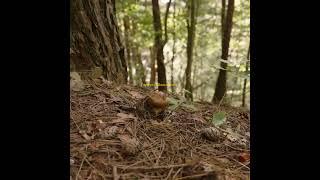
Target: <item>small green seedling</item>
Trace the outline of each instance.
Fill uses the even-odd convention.
[[[220,112],[218,112],[214,114],[213,115],[211,122],[216,126],[219,126],[223,124],[226,120],[226,113],[222,111]]]

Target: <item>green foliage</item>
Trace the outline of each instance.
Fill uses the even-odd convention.
[[[222,111],[215,113],[212,118],[211,121],[215,126],[219,126],[223,124],[226,120],[226,113]]]
[[[173,111],[174,110],[178,108],[183,102],[183,100],[179,100],[174,98],[169,97],[168,100],[169,105],[168,109]]]
[[[193,90],[193,97],[195,101],[200,99],[208,101],[211,101],[214,91],[214,87],[220,67],[221,49],[221,1],[202,0],[197,2],[198,6],[195,40],[193,55],[192,78],[192,86],[194,87],[200,84],[204,84],[201,87]],[[250,35],[250,0],[235,1],[235,7],[229,53],[227,72],[227,86],[228,90],[237,91],[242,91],[244,78],[248,80],[247,85],[249,90],[250,82],[250,67],[247,73],[246,68],[247,57]],[[184,95],[183,79],[185,72],[186,65],[187,29],[187,4],[188,0],[173,0],[171,5],[167,22],[168,40],[163,52],[165,59],[168,83],[170,83],[172,50],[174,33],[175,33],[175,54],[173,74],[174,78],[174,82],[177,86],[175,91]],[[130,36],[131,41],[138,47],[140,51],[147,51],[154,43],[154,39],[153,18],[151,1],[137,0],[116,0],[118,24],[123,28],[123,17],[127,15],[130,19],[132,29],[135,24],[135,34]],[[164,37],[164,20],[166,5],[159,0],[161,15],[162,26],[163,30],[162,34]],[[150,75],[150,67],[149,69],[150,57],[147,55],[144,65],[146,69],[147,81],[149,81]],[[232,97],[232,101],[241,102],[241,97],[233,93],[227,93],[227,98]],[[173,17],[174,3],[176,3],[175,20]]]

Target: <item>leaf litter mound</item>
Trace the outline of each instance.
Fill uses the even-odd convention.
[[[91,81],[81,89],[77,88],[70,91],[70,163],[71,179],[146,179],[212,179],[225,180],[249,179],[250,167],[250,155],[249,128],[249,113],[240,109],[228,107],[218,107],[209,103],[196,103],[190,104],[184,103],[176,104],[167,109],[163,119],[142,116],[137,112],[136,103],[148,94],[150,90],[139,87],[135,87],[127,85],[117,85],[107,81],[99,82]],[[214,126],[211,120],[214,114],[221,111],[226,112],[227,116],[225,123],[218,127]],[[176,95],[168,95],[172,98],[180,98]]]

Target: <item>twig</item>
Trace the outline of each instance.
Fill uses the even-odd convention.
[[[188,179],[192,179],[201,177],[210,175],[214,172],[210,171],[212,172],[208,172],[200,174],[192,175],[179,178],[177,178],[177,180]]]
[[[156,165],[160,164],[159,163],[159,161],[163,152],[165,148],[165,141],[164,143],[162,139],[161,141],[163,144],[162,149],[159,155],[159,156],[156,161]]]
[[[179,168],[177,172],[176,172],[172,178],[172,179],[176,179],[175,178],[178,174],[183,168],[182,166],[181,168]]]
[[[80,127],[78,125],[73,118],[72,114],[70,119],[72,119],[78,130],[81,131]]]
[[[122,169],[125,170],[129,167],[132,167],[138,164],[143,163],[148,161],[146,160],[140,160],[142,161],[138,161],[125,167],[125,168]],[[156,158],[151,159],[146,155],[149,161],[155,160]]]
[[[173,170],[173,168],[171,168],[165,180],[168,180]]]
[[[175,165],[159,166],[148,167],[146,166],[130,167],[122,166],[118,166],[118,168],[124,169],[124,168],[128,170],[148,170],[163,169],[167,169],[180,167],[184,167],[191,166],[191,164],[177,164],[179,165]]]
[[[227,144],[224,144],[227,146],[235,150],[242,151],[250,152],[250,150],[244,149],[236,148]]]
[[[232,158],[228,158],[238,163],[242,166],[249,170],[251,170],[249,169],[251,168],[246,165]]]
[[[115,166],[113,166],[113,180],[119,180],[120,177],[119,176],[117,172],[117,167]]]
[[[219,126],[216,126],[214,127],[226,133],[230,134],[234,134],[235,135],[246,139],[246,137],[239,134],[238,133],[230,132],[218,127]]]
[[[81,170],[84,160],[85,160],[86,156],[84,156],[82,160],[78,171],[76,176],[75,180],[77,180]]]

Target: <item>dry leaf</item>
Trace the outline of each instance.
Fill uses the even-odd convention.
[[[125,124],[126,123],[125,119],[120,119],[122,118],[118,119],[114,119],[110,122],[112,123],[117,124]]]
[[[122,119],[136,119],[136,117],[135,116],[131,114],[119,113],[116,115]]]
[[[246,132],[245,134],[246,136],[250,137],[250,132]]]
[[[76,72],[70,72],[70,89],[74,91],[79,91],[83,90],[85,86],[84,85],[83,81],[81,79],[80,75]]]
[[[150,147],[150,144],[148,142],[144,142],[142,145],[143,149],[144,148]]]
[[[235,142],[239,139],[231,134],[228,134],[227,137],[228,140],[232,142]]]
[[[243,153],[242,153],[238,156],[238,160],[243,163],[246,162],[248,162],[250,159],[250,154],[245,152]]]
[[[114,96],[110,99],[114,102],[122,102],[122,99],[119,97]]]
[[[126,126],[126,129],[133,137],[134,135],[132,128],[128,126],[127,128]]]
[[[241,125],[239,123],[236,128],[236,132],[241,132]]]
[[[82,136],[83,138],[87,140],[91,140],[92,138],[84,131],[79,131],[79,132]]]
[[[138,99],[142,99],[145,97],[143,96],[138,92],[134,91],[129,91],[129,92],[134,98]]]

